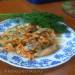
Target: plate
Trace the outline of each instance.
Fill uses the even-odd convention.
[[[61,40],[62,40],[60,44],[60,49],[56,52],[54,54],[38,58],[36,58],[33,60],[29,60],[26,58],[21,57],[23,56],[17,55],[17,54],[12,52],[10,53],[5,52],[4,50],[0,50],[0,60],[16,67],[28,69],[43,69],[52,68],[62,64],[70,60],[75,54],[75,33],[73,29],[67,26],[67,28],[69,31],[69,33],[65,33],[61,34]],[[0,35],[8,29],[17,25],[17,24],[21,24],[24,22],[20,19],[7,19],[7,20],[0,22]],[[64,25],[66,25],[66,24],[62,22],[57,22]]]

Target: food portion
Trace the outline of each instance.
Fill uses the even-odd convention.
[[[58,49],[58,45],[56,37],[56,35],[53,29],[47,28],[43,28],[37,25],[29,23],[25,23],[27,24],[20,25],[14,26],[16,27],[11,28],[5,32],[1,35],[0,36],[0,46],[4,48],[3,49],[7,51],[8,52],[15,52],[20,55],[26,58],[30,59],[30,60],[35,58],[38,57],[46,56],[54,52]]]

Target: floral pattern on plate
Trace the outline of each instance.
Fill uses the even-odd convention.
[[[17,55],[18,54],[11,52],[12,53],[8,53],[3,50],[0,51],[0,60],[5,62],[9,64],[20,68],[33,69],[41,69],[52,68],[62,64],[66,62],[71,59],[71,57],[75,55],[75,34],[74,30],[73,30],[69,27],[66,28],[70,31],[69,33],[65,33],[61,35],[61,38],[62,42],[60,46],[62,47],[58,50],[58,51],[51,55],[46,56],[38,58],[36,58],[33,60],[29,60],[26,58],[21,57],[23,56]],[[22,24],[24,22],[20,19],[10,19],[6,20],[0,23],[0,34],[1,34],[8,29],[18,24]],[[58,23],[65,25],[65,23],[61,22]]]

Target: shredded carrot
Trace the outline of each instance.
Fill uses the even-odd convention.
[[[31,60],[32,59],[34,58],[34,54],[38,52],[35,50],[39,50],[37,49],[48,46],[52,44],[54,44],[55,38],[56,36],[53,30],[51,29],[52,30],[48,31],[50,29],[46,30],[45,30],[41,32],[39,30],[41,30],[37,28],[37,27],[30,24],[28,25],[30,26],[26,26],[22,27],[24,26],[20,27],[21,26],[17,27],[14,27],[7,31],[3,34],[2,33],[2,38],[0,39],[0,43],[4,45],[4,49],[8,51],[9,52],[14,51],[18,54],[23,55],[21,56],[26,57]],[[24,47],[28,44],[30,45],[34,45],[36,46],[32,47],[31,52],[32,50],[32,54],[29,49],[28,49]],[[4,39],[6,36],[7,38],[4,40]],[[37,30],[38,31],[40,32],[38,34]]]

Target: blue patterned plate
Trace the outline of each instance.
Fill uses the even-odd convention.
[[[8,53],[2,50],[0,50],[0,60],[5,62],[9,64],[20,68],[33,69],[41,69],[52,68],[62,64],[66,62],[72,58],[75,54],[75,34],[74,30],[73,30],[69,27],[66,28],[71,32],[67,33],[61,34],[61,40],[62,40],[60,44],[60,48],[61,47],[58,51],[51,55],[43,57],[37,58],[31,61],[26,58],[24,58],[19,55],[16,55],[18,54],[11,52],[13,53]],[[21,19],[10,19],[6,20],[0,23],[0,34],[1,34],[8,29],[12,27],[17,25],[18,24],[22,24],[23,23]],[[66,24],[62,22],[57,22],[64,25],[66,25]]]

